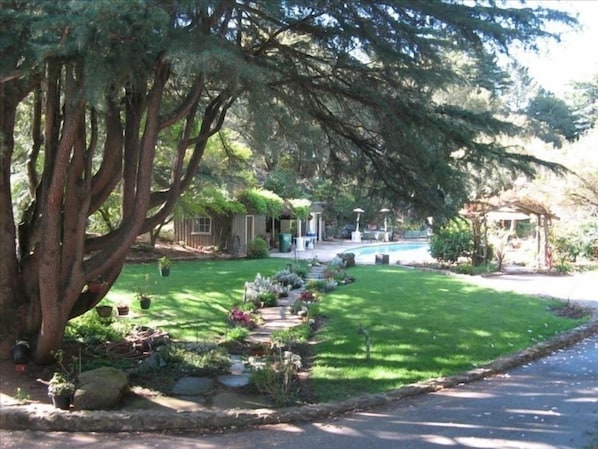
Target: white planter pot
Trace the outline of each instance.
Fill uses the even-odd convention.
[[[305,249],[305,238],[303,237],[297,237],[296,240],[296,251],[304,251]]]

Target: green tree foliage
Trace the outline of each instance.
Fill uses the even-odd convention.
[[[273,192],[262,189],[253,189],[247,189],[239,193],[237,197],[240,202],[246,206],[248,210],[254,213],[265,215],[269,217],[279,217],[284,209],[284,202],[282,198]]]
[[[598,258],[598,225],[595,219],[571,223],[555,225],[550,236],[550,240],[552,251],[553,262],[558,269],[564,271],[568,268],[568,264],[578,262],[580,257],[586,260],[594,260]]]
[[[247,213],[247,208],[233,196],[233,192],[248,185],[255,185],[253,173],[249,170],[252,153],[249,148],[234,141],[228,132],[224,131],[208,141],[200,167],[195,175],[194,180],[178,199],[173,212],[173,216],[183,217],[209,216],[213,214],[220,215],[230,215]],[[223,240],[226,241],[227,235],[222,235]]]
[[[0,12],[0,146],[0,306],[4,339],[30,338],[38,362],[48,361],[62,340],[66,322],[95,306],[114,282],[136,237],[155,228],[170,217],[178,197],[193,184],[210,138],[219,134],[230,112],[247,122],[245,128],[267,139],[291,143],[280,151],[299,155],[306,173],[339,178],[344,173],[358,173],[356,180],[366,198],[370,188],[388,187],[390,193],[419,211],[451,216],[466,192],[467,176],[473,167],[483,172],[497,164],[530,172],[534,159],[503,148],[496,135],[517,131],[506,121],[487,113],[477,113],[448,101],[440,102],[436,94],[449,85],[479,82],[482,72],[486,89],[500,89],[502,74],[492,69],[497,53],[506,53],[511,43],[532,44],[536,38],[550,37],[544,26],[551,21],[574,22],[569,16],[550,10],[484,2],[474,4],[448,1],[257,2],[180,0],[76,1],[34,0],[4,0]],[[99,235],[88,234],[89,217],[101,209],[110,198],[118,203],[119,219]],[[26,172],[28,199],[19,217],[12,213],[11,166]],[[452,64],[452,54],[462,54],[476,71],[457,71]],[[89,293],[84,285],[100,275],[107,281],[103,292]],[[27,128],[17,112],[22,104],[30,105]],[[27,139],[15,139],[19,131],[30,128]],[[312,143],[295,148],[292,142]]]
[[[573,84],[574,89],[573,96],[573,101],[576,117],[576,123],[578,128],[581,133],[596,126],[598,119],[598,73],[596,73],[589,81],[577,82]]]
[[[546,142],[551,143],[558,148],[562,148],[562,140],[573,141],[580,135],[576,125],[576,118],[574,113],[564,100],[557,98],[554,94],[541,90],[536,97],[532,99],[527,109],[527,114],[532,120],[532,126],[535,130],[536,135]]]
[[[264,188],[272,191],[284,198],[290,198],[306,196],[310,193],[306,187],[301,182],[296,172],[291,169],[277,168],[268,172],[264,181]]]

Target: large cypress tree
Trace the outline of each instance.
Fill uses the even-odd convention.
[[[234,107],[266,135],[274,122],[283,130],[306,125],[318,132],[330,167],[355,168],[356,161],[367,161],[371,177],[417,207],[433,208],[440,214],[449,214],[464,191],[465,173],[498,165],[528,170],[531,161],[500,146],[495,137],[514,128],[489,114],[475,113],[446,101],[439,103],[437,93],[453,83],[477,83],[490,90],[500,89],[495,57],[515,42],[531,44],[536,38],[550,36],[543,30],[547,20],[572,21],[566,15],[538,8],[516,7],[491,1],[472,4],[446,0],[343,1],[309,1],[95,0],[91,1],[1,0],[0,5],[0,277],[0,306],[4,342],[19,337],[33,340],[37,362],[46,362],[60,345],[67,321],[96,305],[117,278],[133,239],[168,217],[178,196],[188,187],[200,163],[207,140],[222,127],[228,112]],[[100,236],[86,234],[87,220],[116,190],[120,190],[121,220],[113,229]],[[161,135],[178,136],[172,159],[170,183],[159,187],[152,180],[152,169]],[[14,217],[10,177],[26,173],[30,195],[26,209]],[[100,275],[108,282],[101,293],[89,293],[83,286]],[[467,71],[452,64],[455,54],[467,62]],[[26,127],[29,141],[14,139]],[[30,116],[20,122],[25,110]]]

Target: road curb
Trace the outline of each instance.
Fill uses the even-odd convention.
[[[9,430],[63,431],[70,432],[170,432],[174,433],[211,431],[243,428],[269,424],[309,421],[340,415],[350,412],[378,407],[387,403],[477,381],[509,370],[573,345],[588,337],[598,333],[598,313],[594,313],[590,322],[508,356],[502,357],[484,366],[451,376],[408,385],[385,393],[361,395],[346,400],[276,409],[266,409],[248,410],[240,409],[184,412],[135,410],[119,411],[64,411],[40,405],[28,405],[6,406],[0,409],[0,429]]]

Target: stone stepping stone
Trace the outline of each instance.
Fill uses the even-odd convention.
[[[227,387],[232,388],[241,388],[249,385],[250,381],[250,374],[228,374],[226,375],[221,375],[217,378],[219,383]]]
[[[238,355],[230,355],[231,362],[230,373],[230,374],[237,375],[244,374],[247,372],[246,368],[245,363],[242,357]]]
[[[271,341],[271,331],[253,331],[246,340],[250,343],[255,344],[262,345],[269,344]]]
[[[316,267],[311,267],[310,269],[306,275],[306,280],[314,280],[323,279],[324,277],[324,272],[326,271],[326,267],[324,266],[320,266]]]
[[[195,396],[209,393],[214,386],[214,382],[212,379],[204,377],[185,377],[178,380],[174,386],[172,392],[172,394],[179,396]]]

